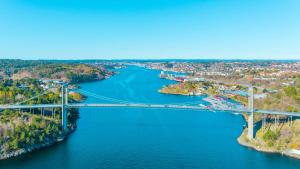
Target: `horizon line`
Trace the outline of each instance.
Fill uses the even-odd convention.
[[[126,60],[131,61],[144,61],[151,60],[155,61],[164,60],[210,60],[229,61],[233,60],[242,61],[300,61],[300,59],[235,59],[237,58],[230,59],[226,59],[206,58],[197,59],[193,58],[189,59],[190,58],[185,59],[181,58],[170,58],[152,59],[145,58],[137,59],[130,58],[114,59],[101,59],[103,58],[92,59],[86,58],[88,59],[46,59],[42,58],[32,59],[12,58],[1,58],[0,60],[15,60],[34,61],[72,61],[86,61],[90,60],[99,61],[122,61]]]

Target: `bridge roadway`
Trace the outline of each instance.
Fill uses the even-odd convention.
[[[128,103],[130,104],[124,104],[94,103],[77,103],[75,104],[65,104],[64,107],[67,108],[73,108],[94,107],[101,107],[105,108],[106,107],[111,108],[116,107],[116,108],[120,107],[125,108],[156,108],[163,109],[161,108],[170,109],[186,109],[199,110],[220,111],[230,112],[234,113],[238,113],[240,114],[245,112],[249,112],[249,110],[245,109],[219,109],[204,107],[196,106],[178,105],[158,104],[150,104],[138,103],[134,104]],[[35,105],[0,105],[0,109],[21,109],[40,108],[61,108],[63,104],[37,104]],[[291,116],[300,117],[300,112],[285,112],[266,110],[256,110],[253,112],[261,114],[280,115],[284,115]]]

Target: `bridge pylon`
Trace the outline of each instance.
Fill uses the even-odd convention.
[[[247,135],[248,139],[253,139],[254,137],[254,95],[253,86],[251,86],[253,85],[249,86],[248,91],[248,109],[250,113],[248,117],[248,130]]]
[[[62,84],[61,87],[61,121],[62,131],[67,131],[68,120],[67,117],[67,110],[66,106],[68,103],[68,88],[67,84]]]

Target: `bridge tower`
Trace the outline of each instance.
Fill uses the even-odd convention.
[[[67,117],[67,110],[66,106],[68,103],[68,88],[67,84],[62,84],[61,87],[61,115],[62,119],[61,121],[62,131],[67,131],[67,126],[68,122]]]
[[[250,115],[249,113],[248,120],[248,131],[247,135],[248,139],[253,139],[254,137],[254,95],[253,86],[251,86],[253,85],[249,86],[248,91],[248,108]]]

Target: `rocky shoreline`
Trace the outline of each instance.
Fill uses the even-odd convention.
[[[291,150],[286,150],[282,151],[274,149],[267,148],[262,146],[257,146],[252,143],[248,141],[243,138],[243,133],[237,140],[240,145],[253,149],[260,152],[268,153],[272,153],[284,155],[290,157],[297,159],[300,159],[300,154],[293,153],[293,151]]]
[[[300,159],[300,150],[294,149],[276,150],[278,149],[263,146],[257,145],[253,142],[250,141],[245,138],[245,131],[243,131],[241,135],[237,140],[240,145],[253,149],[260,152],[269,153],[273,153],[279,154],[290,157],[297,159]],[[168,91],[162,89],[158,91],[159,93],[166,94],[179,95],[183,95],[190,96],[190,94],[182,93],[176,93]],[[245,121],[248,118],[244,116]]]
[[[31,147],[19,149],[8,153],[2,154],[0,154],[0,160],[4,160],[12,158],[28,153],[39,150],[43,148],[49,147],[56,144],[57,143],[62,141],[66,139],[68,135],[69,135],[74,132],[76,128],[72,129],[71,128],[68,132],[64,133],[60,136],[55,139],[49,140],[48,140],[44,143],[38,144]]]
[[[177,93],[167,92],[160,90],[158,90],[159,93],[164,94],[178,95],[189,96],[198,96],[193,94]]]

